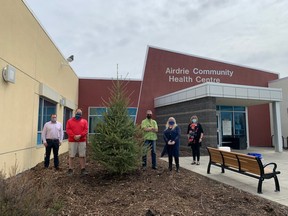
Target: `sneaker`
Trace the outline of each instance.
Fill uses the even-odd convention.
[[[196,163],[194,160],[191,164],[191,165],[195,165]]]
[[[82,170],[81,168],[81,176],[89,175],[88,174],[88,173],[84,167]]]
[[[157,170],[157,169],[156,165],[155,167],[152,167],[152,169]]]
[[[196,165],[200,165],[200,164],[199,160],[196,164]]]
[[[68,173],[67,171],[68,176],[72,176],[73,174],[73,170],[72,169],[68,169]]]

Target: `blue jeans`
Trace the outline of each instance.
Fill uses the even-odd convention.
[[[58,156],[59,148],[59,140],[51,140],[47,139],[46,142],[47,140],[47,145],[45,155],[44,161],[44,165],[47,169],[49,166],[51,150],[53,150],[54,160],[54,166],[55,168],[59,167],[59,160]]]
[[[157,167],[156,160],[156,140],[145,140],[144,145],[146,147],[151,149],[152,166],[152,168],[156,168]],[[142,158],[142,166],[145,167],[147,166],[147,155],[144,155]]]

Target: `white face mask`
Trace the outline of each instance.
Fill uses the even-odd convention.
[[[192,119],[192,122],[195,123],[198,121],[196,119]]]

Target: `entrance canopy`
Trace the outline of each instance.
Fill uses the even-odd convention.
[[[201,98],[206,97],[216,97],[216,101],[217,105],[238,106],[250,106],[270,103],[275,102],[282,102],[282,89],[274,88],[263,87],[259,87],[243,85],[239,85],[218,83],[205,83],[199,85],[188,88],[165,95],[158,97],[154,99],[154,106],[159,107],[173,104]]]
[[[275,147],[275,151],[282,152],[282,138],[281,127],[280,108],[280,104],[279,104],[282,100],[282,89],[265,87],[250,86],[244,85],[227,84],[219,83],[206,83],[188,88],[168,94],[158,97],[154,99],[154,106],[155,108],[179,103],[202,98],[207,97],[216,97],[216,105],[237,106],[249,106],[272,103],[272,108],[273,128]]]

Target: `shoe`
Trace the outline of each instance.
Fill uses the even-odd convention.
[[[152,167],[152,169],[157,170],[157,167]]]
[[[169,167],[169,171],[172,171],[172,167]]]
[[[145,171],[146,171],[146,166],[142,166],[142,170]]]
[[[200,165],[200,164],[199,160],[196,164],[196,165]]]
[[[73,170],[72,169],[68,169],[68,173],[67,171],[68,176],[72,176],[73,174]]]
[[[191,165],[195,165],[196,163],[194,160],[191,164]]]
[[[84,167],[82,170],[81,168],[81,176],[89,175],[88,174],[88,173]]]
[[[55,167],[55,170],[58,171],[61,169],[59,167]]]

